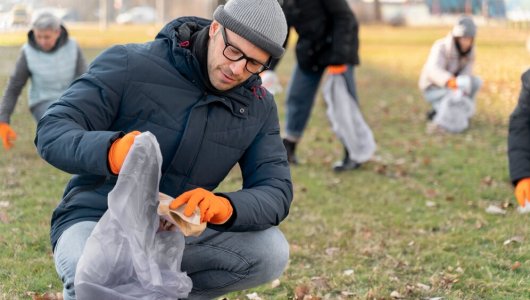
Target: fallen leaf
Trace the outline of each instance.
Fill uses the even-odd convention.
[[[296,244],[291,244],[290,247],[290,252],[293,253],[299,252],[302,248],[302,247]]]
[[[6,224],[10,223],[9,222],[9,218],[6,212],[0,211],[0,222]]]
[[[32,296],[32,300],[63,300],[63,296],[62,293],[57,293],[47,292],[49,293],[39,294],[33,294]]]
[[[295,298],[296,300],[300,300],[304,299],[305,296],[309,294],[310,290],[308,286],[306,285],[300,285],[296,287],[294,292]]]
[[[509,239],[504,241],[503,245],[506,245],[504,246],[514,243],[522,243],[524,239],[522,236],[514,236]]]
[[[432,207],[430,208],[435,207],[437,206],[436,202],[432,201],[426,201],[426,206],[428,207]]]
[[[427,198],[433,198],[437,196],[438,194],[438,192],[434,189],[427,189],[424,193]]]
[[[253,292],[255,293],[247,294],[246,295],[247,299],[252,300],[262,300],[261,296],[260,298],[259,295],[258,296],[257,292]]]
[[[327,248],[325,251],[328,256],[333,256],[335,254],[340,251],[340,249],[336,247],[330,247],[332,248]]]
[[[500,207],[504,209],[506,209],[512,206],[512,205],[511,201],[503,201],[502,203],[501,201]]]
[[[517,261],[512,265],[511,270],[514,271],[520,267],[521,267],[522,263],[521,265],[521,262]]]
[[[490,176],[486,176],[488,177],[483,178],[481,181],[482,184],[486,186],[491,186],[493,183],[493,178]]]
[[[273,288],[273,289],[279,286],[280,286],[281,283],[279,279],[274,279],[276,280],[273,280],[271,284],[271,288]]]
[[[323,277],[318,277],[320,276],[311,278],[311,280],[313,284],[313,286],[319,290],[326,290],[330,288],[329,286],[328,279]]]
[[[402,299],[404,298],[400,293],[396,291],[392,291],[390,294],[390,297],[394,299]]]
[[[429,291],[431,287],[428,285],[427,285],[420,283],[416,283],[416,286],[421,289],[425,291]]]
[[[387,170],[387,166],[383,164],[381,165],[379,165],[375,166],[374,171],[379,174],[384,175],[385,175]]]
[[[350,297],[355,295],[355,293],[347,291],[341,291],[341,295],[345,297]]]
[[[490,214],[502,214],[502,215],[506,214],[506,210],[503,209],[495,205],[489,205],[486,209],[485,211]]]

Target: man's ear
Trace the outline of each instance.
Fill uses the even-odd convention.
[[[217,22],[218,21],[213,20],[210,26],[209,33],[210,38],[214,38],[213,37],[218,31],[221,25]]]

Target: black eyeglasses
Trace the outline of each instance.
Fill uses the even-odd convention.
[[[225,47],[223,51],[223,55],[229,60],[235,62],[244,59],[246,60],[245,69],[249,72],[253,74],[258,74],[269,68],[270,64],[270,61],[265,65],[256,60],[245,55],[241,50],[236,47],[232,45],[227,41],[226,31],[223,25],[221,30],[222,35],[225,45]]]

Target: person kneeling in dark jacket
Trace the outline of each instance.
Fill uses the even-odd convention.
[[[208,228],[198,237],[186,238],[181,267],[192,280],[194,286],[188,298],[214,298],[230,292],[254,287],[279,277],[285,268],[289,257],[289,245],[277,225],[287,217],[293,194],[289,165],[281,137],[277,109],[272,95],[262,88],[259,73],[267,69],[271,59],[283,56],[287,27],[285,17],[277,0],[232,0],[214,10],[213,21],[195,17],[181,17],[167,24],[152,42],[115,46],[105,51],[96,58],[87,72],[74,82],[39,122],[35,142],[41,156],[52,165],[74,175],[66,187],[62,201],[52,214],[51,239],[57,271],[64,284],[64,299],[75,299],[74,278],[77,264],[87,239],[98,221],[107,209],[107,195],[113,188],[128,151],[139,133],[148,131],[156,136],[163,158],[160,192],[176,197],[171,206],[175,208],[184,205],[188,212],[200,207],[203,222],[208,222]],[[213,192],[236,164],[240,166],[243,179],[242,189],[231,192]]]

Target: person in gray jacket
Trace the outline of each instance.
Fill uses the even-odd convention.
[[[208,228],[198,237],[187,237],[181,267],[194,282],[189,299],[204,299],[217,297],[229,292],[254,287],[279,277],[286,266],[289,255],[289,246],[283,234],[277,227],[288,215],[293,193],[290,171],[281,137],[277,109],[272,95],[261,86],[259,73],[267,69],[271,59],[283,56],[287,27],[285,17],[277,0],[232,0],[214,10],[213,21],[195,17],[182,17],[169,22],[150,43],[113,46],[102,53],[91,63],[88,71],[75,81],[39,121],[35,143],[41,156],[52,165],[74,175],[65,189],[62,201],[54,211],[51,222],[51,240],[57,272],[64,283],[64,299],[75,299],[74,279],[77,264],[87,239],[98,221],[107,209],[108,194],[114,187],[123,162],[137,133],[149,131],[157,138],[163,159],[159,191],[175,198],[170,207],[184,206],[186,211],[192,212],[198,207]],[[236,191],[214,191],[236,164],[241,168],[242,188]]]
[[[457,77],[462,75],[469,76],[470,80],[469,94],[468,97],[474,100],[478,91],[482,84],[482,80],[472,73],[476,55],[474,44],[477,28],[472,18],[468,16],[461,16],[449,34],[445,37],[436,41],[433,45],[431,49],[427,60],[423,67],[419,81],[419,87],[426,100],[432,105],[432,109],[427,113],[427,119],[432,121],[444,97],[453,90],[458,89]]]
[[[66,29],[59,18],[50,13],[43,13],[37,17],[28,33],[28,41],[23,45],[12,74],[5,89],[0,109],[0,135],[6,150],[10,149],[13,145],[16,135],[15,131],[10,127],[10,119],[22,90],[28,79],[31,78],[31,84],[28,97],[29,107],[35,121],[39,120],[51,103],[57,100],[74,79],[86,71],[86,65],[84,57],[76,41],[70,38]]]

